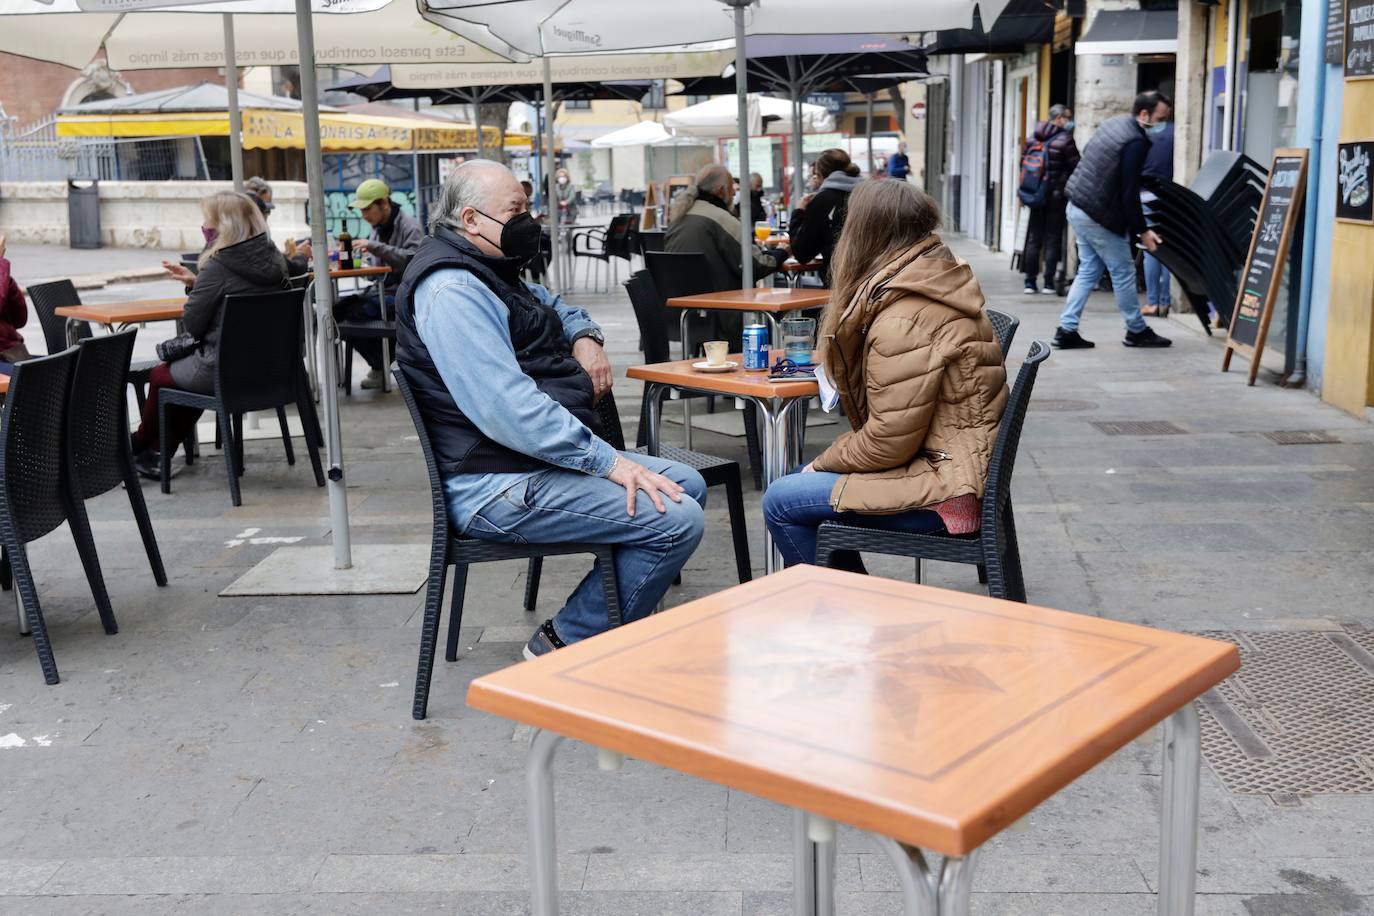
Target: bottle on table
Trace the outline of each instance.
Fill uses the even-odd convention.
[[[352,237],[345,226],[343,226],[338,236],[339,264],[341,269],[346,270],[353,269],[354,265],[352,247]]]

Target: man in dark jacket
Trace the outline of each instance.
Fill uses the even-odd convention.
[[[1167,347],[1172,342],[1149,329],[1139,307],[1131,242],[1134,235],[1142,247],[1153,253],[1160,243],[1158,235],[1147,227],[1140,202],[1140,179],[1152,136],[1161,132],[1170,108],[1168,100],[1158,92],[1145,92],[1135,98],[1130,115],[1121,115],[1104,121],[1083,151],[1080,163],[1068,183],[1067,219],[1077,238],[1079,268],[1052,344],[1061,349],[1087,348],[1095,345],[1078,334],[1081,315],[1104,270],[1110,273],[1117,305],[1126,321],[1125,347]]]
[[[395,295],[405,269],[424,239],[424,232],[417,220],[391,201],[389,187],[379,179],[369,179],[360,184],[349,206],[357,210],[373,229],[368,239],[353,239],[353,252],[366,254],[365,267],[388,266],[392,271],[358,293],[339,298],[334,310],[337,320],[376,320],[382,317],[379,297],[385,300],[388,320],[394,318]],[[370,370],[361,383],[362,389],[382,388],[382,373],[390,369],[382,364],[383,347],[380,339],[367,338],[354,340],[354,348],[368,363]]]
[[[1043,145],[1046,157],[1046,166],[1043,180],[1046,186],[1046,197],[1042,205],[1028,209],[1027,237],[1022,255],[1026,294],[1038,294],[1037,278],[1042,252],[1044,260],[1044,290],[1056,289],[1062,296],[1066,290],[1062,284],[1056,285],[1056,272],[1062,257],[1062,246],[1068,201],[1066,187],[1069,179],[1078,164],[1080,157],[1073,135],[1073,111],[1063,104],[1050,107],[1048,120],[1037,123],[1031,139]]]
[[[1143,259],[1147,304],[1144,315],[1167,316],[1171,306],[1171,277],[1167,268],[1151,252],[1145,252]],[[1142,177],[1172,181],[1173,176],[1174,140],[1174,124],[1171,116],[1159,136],[1154,139],[1147,155]],[[1149,190],[1142,192],[1142,202],[1149,203],[1155,198]]]

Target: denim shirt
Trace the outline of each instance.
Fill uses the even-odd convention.
[[[509,311],[505,304],[472,274],[461,269],[436,270],[420,283],[414,295],[414,313],[418,332],[458,408],[491,440],[554,466],[601,477],[608,476],[618,454],[561,405],[542,392],[519,367],[509,331]],[[476,513],[497,495],[543,471],[449,475],[443,482],[451,525],[460,533],[466,531]],[[527,284],[533,295],[556,310],[569,341],[582,330],[598,328],[585,310],[568,306],[541,285]]]

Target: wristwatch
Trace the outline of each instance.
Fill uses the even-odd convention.
[[[604,347],[605,341],[603,333],[597,328],[591,327],[582,330],[576,333],[570,343],[574,343],[583,338],[589,338],[599,345]]]

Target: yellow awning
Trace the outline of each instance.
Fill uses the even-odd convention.
[[[385,116],[341,113],[322,113],[320,119],[324,152],[360,152],[434,151],[476,148],[476,131],[472,126]],[[131,138],[229,135],[228,112],[187,112],[147,114],[58,115],[57,136],[76,138]],[[304,149],[303,115],[299,112],[244,108],[242,113],[244,149]],[[528,148],[532,145],[531,135],[507,132],[506,147]],[[496,127],[483,125],[485,145],[496,146],[500,137]]]

